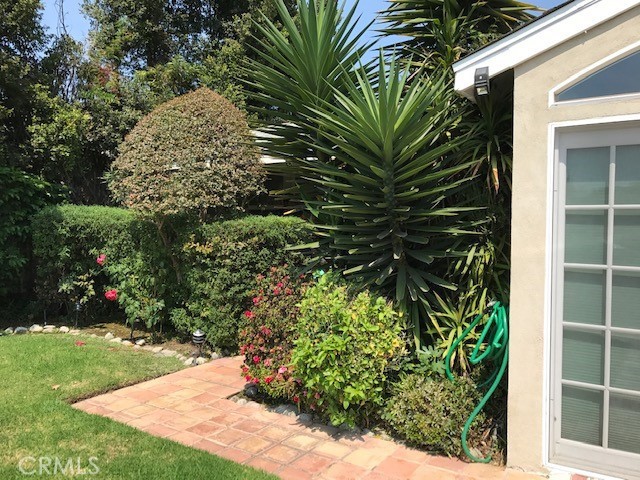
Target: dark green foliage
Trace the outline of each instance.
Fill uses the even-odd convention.
[[[464,425],[474,408],[479,402],[481,395],[472,381],[463,377],[453,382],[445,378],[429,378],[419,373],[407,375],[392,387],[383,415],[383,419],[394,434],[412,446],[424,448],[431,452],[460,457],[464,455],[461,443],[461,436]],[[470,447],[475,448],[485,453],[495,447],[489,431],[490,423],[482,412],[473,424],[468,437]]]
[[[287,245],[296,245],[308,241],[311,235],[307,225],[298,218],[264,217],[246,217],[242,219],[204,225],[197,230],[189,242],[185,243],[181,263],[187,267],[184,276],[184,288],[188,292],[184,300],[185,306],[172,312],[172,320],[177,329],[188,335],[198,327],[206,331],[208,340],[212,345],[236,348],[238,328],[243,313],[251,303],[251,295],[255,288],[256,275],[269,271],[270,267],[287,264],[293,268],[305,262],[302,254],[286,250]]]
[[[29,286],[29,273],[26,269],[30,260],[31,216],[46,205],[58,202],[62,200],[60,189],[53,186],[47,182],[19,170],[0,166],[0,232],[0,264],[2,268],[0,272],[0,299],[6,294],[24,294]]]

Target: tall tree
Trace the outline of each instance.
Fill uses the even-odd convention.
[[[0,164],[18,164],[19,146],[26,138],[32,104],[31,90],[37,81],[37,57],[44,47],[47,38],[40,22],[42,6],[40,0],[0,0],[0,61]]]

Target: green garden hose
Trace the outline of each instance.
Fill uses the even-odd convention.
[[[500,302],[492,302],[483,313],[479,314],[455,342],[451,346],[446,357],[446,375],[451,380],[455,380],[450,368],[451,357],[458,346],[486,315],[491,313],[469,358],[471,364],[476,365],[485,360],[493,363],[495,367],[488,380],[479,385],[480,388],[490,385],[480,402],[473,411],[464,426],[461,439],[464,452],[473,462],[486,463],[491,462],[491,455],[481,459],[471,453],[467,441],[467,435],[471,425],[479,413],[496,390],[505,372],[508,361],[508,339],[509,341],[507,310]],[[487,347],[481,352],[483,346]]]

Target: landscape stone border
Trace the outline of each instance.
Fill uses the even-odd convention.
[[[102,337],[103,339],[111,343],[115,343],[135,349],[145,350],[158,356],[170,357],[174,357],[183,362],[185,366],[190,366],[201,365],[214,360],[221,358],[217,353],[213,352],[209,358],[203,357],[202,356],[195,358],[191,356],[188,357],[175,351],[158,346],[146,345],[145,339],[139,339],[135,342],[117,337],[113,333],[109,332]],[[45,334],[54,333],[59,333],[72,335],[76,336],[83,335],[82,331],[78,329],[72,329],[66,326],[44,325],[34,324],[27,328],[22,326],[16,327],[9,327],[0,333],[0,336],[7,335],[36,334],[41,333]],[[101,338],[99,335],[90,333],[89,337],[94,338]]]

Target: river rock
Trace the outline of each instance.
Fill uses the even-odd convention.
[[[108,332],[105,336],[104,338],[107,340],[111,340],[115,338],[114,335],[110,332]]]
[[[28,333],[28,329],[25,327],[18,327],[14,330],[14,334],[18,335],[23,334],[24,334]]]
[[[65,326],[61,326],[59,329],[59,332],[62,333],[69,333],[70,331],[69,327]]]
[[[29,329],[30,332],[37,333],[41,332],[45,329],[43,327],[37,324],[33,324]]]

